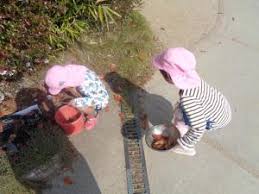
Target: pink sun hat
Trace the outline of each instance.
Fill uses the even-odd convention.
[[[47,72],[45,78],[45,82],[48,87],[48,89],[49,93],[53,95],[57,95],[61,90],[67,87],[75,87],[79,86],[83,83],[87,69],[86,67],[82,65],[71,64],[63,66],[59,65],[55,65],[50,68]]]
[[[170,48],[165,51],[159,55],[153,60],[153,64],[157,69],[162,70],[163,70],[169,74],[176,87],[180,89],[188,89],[196,87],[200,85],[201,81],[201,80],[198,74],[195,69],[196,65],[196,61],[195,57],[192,52],[191,52],[184,48]]]

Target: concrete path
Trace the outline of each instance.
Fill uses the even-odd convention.
[[[123,141],[121,133],[121,122],[118,115],[120,111],[119,108],[111,97],[110,104],[110,111],[102,113],[97,127],[92,131],[87,131],[71,138],[71,142],[80,154],[79,160],[74,163],[72,171],[68,171],[53,179],[51,188],[43,191],[43,194],[126,194],[127,192],[124,153]],[[70,177],[73,182],[71,185],[65,185],[63,180],[66,176]]]
[[[161,153],[145,148],[151,190],[153,194],[250,194],[259,193],[259,155],[257,149],[259,145],[259,121],[257,117],[259,113],[259,105],[258,101],[259,89],[257,85],[259,72],[258,64],[259,44],[259,2],[255,0],[198,0],[147,0],[143,9],[143,13],[149,21],[153,29],[161,41],[168,47],[184,46],[195,52],[197,58],[199,71],[202,77],[212,85],[218,88],[228,97],[233,109],[233,121],[227,128],[205,135],[197,147],[197,155],[193,158],[176,155],[170,152]],[[174,104],[177,100],[177,89],[165,83],[157,72],[153,78],[145,87],[148,92],[162,96]],[[169,113],[159,111],[157,117],[164,119]],[[159,109],[158,103],[155,109]]]

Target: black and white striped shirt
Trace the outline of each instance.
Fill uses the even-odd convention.
[[[190,130],[181,138],[177,141],[183,146],[188,149],[194,148],[194,146],[201,138],[205,130],[209,130],[221,128],[225,127],[229,123],[231,119],[231,109],[229,104],[227,100],[219,91],[212,87],[208,85],[205,81],[201,80],[201,84],[195,88],[183,90],[180,93],[180,105],[183,112],[184,118],[185,123],[190,126]]]

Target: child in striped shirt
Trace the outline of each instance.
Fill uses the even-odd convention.
[[[189,51],[183,48],[169,48],[161,54],[156,57],[153,62],[154,66],[159,69],[165,80],[170,83],[175,85],[180,90],[179,93],[180,99],[174,110],[173,126],[180,132],[181,136],[177,141],[177,144],[172,148],[175,153],[192,156],[196,154],[195,148],[195,144],[199,142],[205,132],[208,131],[225,127],[231,121],[231,108],[226,98],[217,90],[209,85],[201,79],[195,69],[196,64],[196,60],[193,54]]]

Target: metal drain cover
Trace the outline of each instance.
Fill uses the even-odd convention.
[[[124,138],[124,144],[125,158],[127,178],[128,192],[128,194],[150,194],[149,184],[148,179],[145,158],[141,135],[141,129],[140,129],[138,120],[132,115],[131,111],[126,108],[126,107],[122,105],[122,111],[125,115],[125,122],[123,126],[122,131]]]

